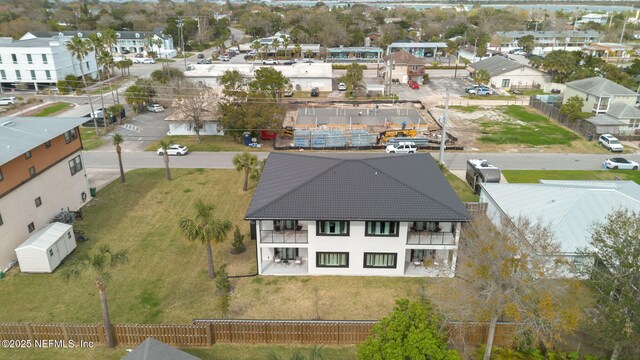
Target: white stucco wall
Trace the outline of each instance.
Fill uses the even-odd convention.
[[[90,198],[89,183],[84,169],[86,165],[82,158],[83,170],[71,176],[68,161],[82,153],[76,152],[24,184],[15,190],[0,198],[0,208],[3,224],[0,228],[0,270],[6,269],[9,262],[16,259],[15,248],[29,237],[28,224],[33,222],[36,231],[50,223],[54,216],[62,209],[79,210]],[[42,206],[36,207],[35,200],[39,196],[42,201]],[[86,193],[86,201],[82,201],[81,193]]]
[[[490,82],[492,87],[497,88],[502,88],[504,79],[508,79],[509,83],[508,87],[516,85],[523,86],[527,85],[530,86],[539,84],[543,85],[550,82],[550,76],[537,70],[528,67],[524,67],[491,78]]]

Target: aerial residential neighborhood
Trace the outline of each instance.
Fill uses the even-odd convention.
[[[474,3],[332,1],[71,1],[57,2],[27,0],[0,5],[0,359],[639,359],[640,353],[640,10],[635,2],[487,1]]]

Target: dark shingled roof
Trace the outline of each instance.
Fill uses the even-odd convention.
[[[470,221],[470,216],[433,159],[429,154],[371,156],[364,154],[358,156],[353,154],[319,156],[285,153],[270,153],[259,183],[246,215],[247,219],[345,220],[448,221]]]

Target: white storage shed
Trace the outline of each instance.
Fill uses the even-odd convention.
[[[72,225],[54,222],[35,232],[15,250],[16,252],[21,272],[38,273],[51,273],[62,261],[67,256],[77,247]]]

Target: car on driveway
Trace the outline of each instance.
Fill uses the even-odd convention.
[[[624,149],[623,145],[620,142],[617,138],[610,134],[604,134],[600,136],[598,141],[603,147],[612,152],[622,152]]]
[[[229,55],[227,55],[224,54],[219,56],[218,55],[218,59],[219,61],[228,62],[230,59]]]
[[[338,88],[339,91],[346,91],[347,89],[347,87],[345,83],[339,83]]]
[[[17,101],[16,97],[2,97],[4,98],[0,98],[0,106],[3,106],[14,105],[18,103],[18,99]]]
[[[202,53],[198,53],[200,54],[197,54],[197,58],[200,59],[204,59],[205,57],[206,56]]]
[[[155,113],[162,112],[165,110],[163,106],[159,104],[152,104],[147,107],[147,108],[148,111],[153,112],[157,112]]]
[[[618,170],[616,169],[627,170],[638,170],[639,166],[637,162],[623,158],[610,158],[605,161],[606,168],[611,169]]]
[[[286,60],[282,62],[282,65],[292,65],[295,63],[291,60]]]
[[[314,97],[318,97],[320,93],[319,89],[317,87],[313,87],[310,92],[310,96]]]
[[[152,58],[146,58],[142,60],[142,63],[145,64],[155,64],[155,60]]]
[[[144,58],[144,54],[140,53],[137,53],[133,56],[136,58]]]
[[[468,89],[468,93],[474,95],[491,95],[493,94],[493,90],[490,88],[483,86],[479,86],[477,87]]]
[[[175,155],[179,156],[186,155],[188,152],[188,147],[177,144],[171,144],[167,149],[167,154],[170,155]],[[160,147],[157,151],[158,156],[159,155],[164,155],[164,150]]]
[[[400,142],[397,144],[393,144],[387,145],[386,150],[384,150],[388,153],[416,153],[418,150],[414,142]]]
[[[138,64],[142,63],[142,59],[138,58],[131,58],[133,64]]]
[[[244,60],[249,60],[254,58],[254,55],[249,54],[245,54],[244,56]]]
[[[413,80],[409,80],[407,83],[410,88],[416,90],[420,88],[418,83],[417,82]]]
[[[212,64],[212,61],[207,59],[203,59],[205,60],[201,60],[196,63],[200,64]]]
[[[266,59],[268,60],[263,60],[262,63],[264,65],[278,65],[278,61],[273,59]]]

